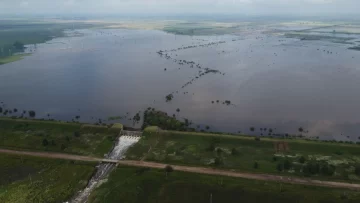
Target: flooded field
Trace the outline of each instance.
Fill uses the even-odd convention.
[[[35,110],[37,118],[46,118],[68,120],[77,119],[84,122],[106,121],[110,117],[117,117],[118,121],[129,125],[133,123],[130,119],[137,113],[142,112],[149,106],[166,112],[170,115],[176,114],[178,118],[189,118],[195,125],[210,126],[210,131],[217,131],[267,134],[264,129],[272,129],[277,133],[299,133],[299,128],[303,129],[305,135],[325,138],[358,141],[360,126],[360,66],[360,52],[349,48],[359,45],[360,35],[352,33],[358,28],[353,28],[351,34],[344,34],[344,27],[339,33],[325,34],[318,37],[320,32],[332,32],[332,28],[318,28],[307,32],[305,37],[296,32],[301,28],[294,29],[285,26],[268,30],[262,27],[230,35],[206,36],[195,36],[177,35],[155,30],[100,29],[80,30],[69,32],[69,37],[54,39],[43,44],[30,45],[27,50],[33,54],[20,61],[0,66],[0,99],[2,109],[20,109],[6,116],[19,116],[23,110]],[[313,26],[305,25],[301,29],[309,29]],[[165,98],[168,94],[172,96],[170,101]],[[254,132],[250,132],[250,127],[254,127]]]

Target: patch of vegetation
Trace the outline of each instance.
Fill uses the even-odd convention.
[[[31,55],[29,54],[16,54],[18,55],[13,55],[4,57],[0,57],[0,65],[2,65],[8,63],[14,62],[22,59],[26,56]]]
[[[278,174],[278,171],[285,171],[280,175],[298,176],[302,177],[311,175],[315,175],[319,179],[342,181],[357,181],[356,175],[354,171],[354,166],[360,163],[359,157],[360,151],[356,145],[321,142],[314,142],[303,140],[274,139],[262,137],[260,142],[250,136],[237,136],[205,133],[189,132],[167,131],[163,130],[158,132],[146,128],[140,141],[129,149],[126,155],[127,159],[140,160],[145,156],[145,160],[159,162],[168,164],[187,165],[210,167],[214,166],[225,169],[230,169],[258,173],[263,173]],[[317,163],[320,167],[316,173],[307,173],[305,169],[309,163]],[[280,151],[274,147],[285,142],[288,148],[284,148]],[[341,156],[334,153],[341,150]],[[257,162],[258,168],[254,168],[254,162]],[[149,152],[149,148],[153,149]],[[218,160],[218,164],[214,164]]]
[[[75,161],[53,160],[22,156],[6,155],[2,154],[0,157],[1,168],[0,166],[0,202],[15,203],[47,202],[51,203],[60,202],[64,202],[68,200],[78,191],[84,188],[95,169],[95,165],[92,163],[87,163]]]
[[[189,130],[190,123],[188,119],[184,119],[184,123],[171,116],[167,115],[167,113],[150,108],[148,108],[144,113],[144,120],[143,127],[141,128],[145,129],[148,126],[158,126],[162,129],[173,130],[177,130],[182,131]],[[180,109],[178,109],[179,113]]]
[[[355,38],[347,37],[340,37],[324,35],[317,35],[305,33],[287,33],[286,32],[285,37],[290,38],[296,38],[302,40],[320,40],[327,41],[335,43],[349,44],[350,42],[347,41],[352,40]]]
[[[89,203],[98,203],[102,202],[113,203],[117,202],[136,203],[181,203],[185,202],[189,203],[210,202],[227,202],[232,203],[245,202],[249,203],[256,202],[275,202],[279,203],[286,202],[291,202],[295,200],[299,203],[340,202],[342,194],[346,194],[348,202],[355,202],[360,198],[360,194],[355,191],[308,186],[286,184],[282,183],[259,181],[228,177],[224,177],[205,175],[175,171],[166,177],[166,172],[160,169],[156,169],[125,167],[121,166],[111,174],[107,182],[95,189],[89,198]]]
[[[106,127],[97,128],[93,127],[93,128],[76,123],[65,123],[53,121],[25,120],[4,118],[0,118],[0,146],[5,148],[33,150],[50,151],[62,152],[86,155],[91,155],[102,156],[110,151],[113,144],[112,137],[116,137],[119,131],[113,131]]]
[[[355,46],[353,47],[348,48],[352,50],[360,51],[360,46]]]

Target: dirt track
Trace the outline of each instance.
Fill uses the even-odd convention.
[[[360,184],[356,184],[337,182],[323,181],[282,176],[262,174],[243,173],[216,169],[199,167],[180,166],[176,165],[172,165],[174,170],[194,173],[198,173],[211,175],[215,175],[235,177],[242,178],[258,180],[270,181],[274,181],[287,183],[309,185],[321,186],[325,187],[344,188],[356,190],[360,190]],[[72,160],[82,161],[99,162],[107,162],[116,163],[120,165],[134,166],[141,167],[157,168],[161,169],[167,165],[165,164],[150,162],[136,161],[124,160],[118,161],[98,158],[86,156],[82,156],[66,154],[57,153],[39,152],[19,151],[3,149],[0,149],[0,153],[19,155],[33,156],[37,157],[50,158]]]

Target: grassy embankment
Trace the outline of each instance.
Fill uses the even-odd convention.
[[[18,55],[14,55],[5,57],[1,57],[0,60],[0,65],[13,62],[23,59],[24,57],[29,55],[31,54],[16,54]]]
[[[321,179],[337,181],[355,182],[359,182],[360,176],[356,174],[355,167],[359,168],[360,160],[360,145],[350,144],[331,143],[325,142],[288,139],[261,138],[255,141],[254,137],[225,135],[219,135],[207,133],[164,131],[156,132],[155,128],[149,127],[144,131],[142,139],[127,151],[127,159],[139,160],[145,157],[144,160],[171,164],[186,165],[203,166],[227,169],[232,169],[238,171],[258,173],[266,173],[282,175],[312,177],[316,179]],[[276,152],[274,144],[283,142],[287,143],[289,149],[284,151]]]
[[[20,203],[43,202],[51,203],[54,202],[64,202],[69,199],[78,191],[85,187],[88,181],[95,169],[95,163],[86,163],[75,161],[52,160],[22,156],[4,155],[3,153],[0,157],[0,202],[7,203]]]
[[[309,203],[322,202],[326,203],[339,202],[358,202],[360,198],[359,192],[337,189],[333,189],[310,186],[295,185],[235,178],[204,175],[175,171],[172,172],[166,177],[164,170],[128,167],[121,166],[110,175],[109,180],[93,191],[88,202],[95,203],[105,202],[110,203],[115,202],[138,203],[175,203],[179,202],[196,203],[206,203],[210,202],[210,196],[212,193],[212,202],[245,202],[249,203],[254,202],[275,202],[279,203],[286,202]]]
[[[27,120],[4,118],[0,118],[0,147],[2,148],[30,150],[49,151],[69,153],[84,155],[89,155],[101,157],[110,151],[117,136],[120,131],[120,129],[101,126],[85,125],[77,123],[66,123],[54,121]]]

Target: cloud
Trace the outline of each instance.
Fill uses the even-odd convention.
[[[148,14],[169,14],[206,13],[210,14],[214,13],[235,14],[302,14],[341,13],[341,14],[354,13],[358,13],[358,8],[360,8],[360,0],[50,0],[0,0],[0,13],[12,13],[16,12],[21,13],[93,13],[114,14],[125,13]]]

